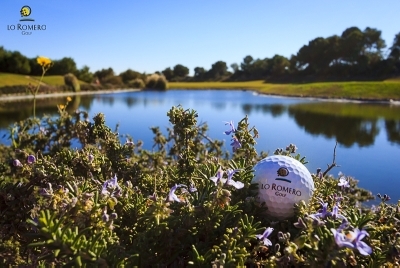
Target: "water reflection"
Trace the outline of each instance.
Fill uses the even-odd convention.
[[[274,117],[277,117],[282,115],[287,111],[288,107],[287,105],[279,104],[253,104],[247,103],[249,104],[244,104],[242,105],[242,109],[246,114],[250,115],[253,111],[257,112],[261,112],[265,114],[270,114]]]
[[[341,144],[350,147],[357,143],[361,147],[369,146],[374,144],[376,138],[380,132],[379,120],[385,119],[385,128],[387,135],[389,141],[400,144],[400,107],[396,107],[376,104],[337,103],[303,103],[290,106],[288,110],[290,116],[294,118],[297,124],[305,129],[307,133],[318,135],[323,135],[330,138],[335,138]]]
[[[119,133],[132,135],[136,139],[143,140],[145,149],[152,149],[153,137],[149,127],[157,126],[165,130],[169,123],[166,114],[171,107],[180,104],[184,107],[196,110],[199,114],[199,121],[208,122],[210,138],[225,140],[228,150],[230,141],[223,133],[225,129],[224,121],[232,120],[236,122],[248,114],[252,124],[257,127],[261,136],[257,141],[257,151],[268,151],[285,146],[290,143],[295,143],[310,162],[307,167],[312,171],[332,161],[332,150],[335,140],[339,140],[338,157],[341,168],[333,173],[340,171],[359,179],[361,187],[388,194],[395,200],[400,197],[397,189],[398,184],[394,182],[399,173],[400,145],[400,106],[328,102],[304,99],[257,96],[251,92],[211,90],[171,90],[164,92],[136,92],[74,97],[67,110],[73,113],[77,108],[87,111],[91,118],[97,113],[105,112],[107,125],[114,126],[120,123]],[[25,119],[32,115],[32,99],[24,102],[0,102],[0,142],[9,144],[8,140],[1,137],[7,132],[6,128],[16,121]],[[57,104],[63,104],[67,100],[63,98],[38,100],[37,114],[41,117],[44,113],[50,115],[57,115]],[[375,179],[378,173],[379,179]]]
[[[139,100],[137,98],[131,97],[127,97],[126,99],[125,97],[125,102],[129,108],[134,106],[139,103]]]
[[[297,126],[305,130],[308,134],[319,135],[336,140],[347,148],[356,144],[361,147],[365,147],[373,145],[377,136],[385,128],[388,141],[400,145],[400,107],[394,106],[371,104],[320,102],[300,100],[295,102],[287,102],[284,98],[280,99],[268,100],[263,103],[266,99],[254,97],[250,98],[235,98],[233,102],[223,101],[208,91],[207,94],[199,94],[198,98],[192,92],[189,96],[196,100],[195,104],[200,107],[210,103],[212,108],[220,111],[233,109],[232,104],[240,103],[242,112],[250,116],[253,112],[270,115],[275,119],[286,114],[293,119]],[[101,106],[120,107],[122,102],[129,110],[137,106],[150,107],[168,105],[168,98],[173,98],[185,100],[185,93],[181,91],[172,96],[165,94],[148,92],[126,93],[114,95],[110,94],[91,96],[74,96],[66,109],[71,113],[77,109],[90,110],[94,102]],[[5,129],[16,121],[25,119],[32,114],[32,100],[14,102],[0,102],[0,129]],[[37,100],[37,111],[38,117],[46,114],[51,116],[57,114],[57,104],[65,104],[65,98],[48,98]],[[380,119],[384,119],[384,124],[379,124]],[[166,112],[170,107],[165,107]]]
[[[281,116],[286,113],[295,121],[297,125],[303,129],[309,134],[316,135],[321,135],[336,140],[343,146],[350,147],[356,144],[361,147],[365,147],[373,145],[381,130],[379,124],[379,120],[386,119],[384,124],[388,140],[393,143],[400,144],[400,107],[377,104],[343,103],[334,102],[330,103],[326,102],[304,102],[306,103],[288,104],[260,104],[248,103],[242,104],[242,111],[250,116],[254,112],[261,112],[265,114],[271,114],[274,118]]]
[[[357,143],[360,147],[373,145],[375,138],[379,133],[379,128],[377,125],[377,120],[364,119],[358,118],[324,114],[318,114],[300,109],[297,107],[289,107],[289,113],[295,120],[299,127],[303,127],[307,133],[318,135],[323,135],[329,138],[333,138],[346,147],[350,147]]]
[[[385,120],[385,125],[387,133],[387,137],[389,141],[395,143],[400,144],[400,120],[397,121],[393,120]]]
[[[14,123],[29,118],[33,113],[33,100],[29,99],[30,100],[22,100],[14,101],[0,102],[0,129],[5,129]],[[39,118],[45,115],[53,116],[58,113],[57,104],[66,104],[66,97],[60,98],[48,98],[38,99],[36,103],[36,113]],[[71,98],[73,99],[68,103],[66,110],[71,113],[80,108],[86,110],[90,110],[93,99],[93,97],[88,97],[84,98],[81,96],[77,95]]]

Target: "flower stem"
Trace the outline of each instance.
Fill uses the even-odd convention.
[[[44,67],[42,69],[42,75],[35,90],[33,94],[33,117],[35,121],[36,118],[36,96],[40,87],[40,85],[44,76],[44,75],[46,71]]]

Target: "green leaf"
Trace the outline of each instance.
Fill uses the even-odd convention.
[[[298,247],[300,249],[304,247],[307,237],[307,235],[302,235],[298,237],[294,240],[294,242]]]

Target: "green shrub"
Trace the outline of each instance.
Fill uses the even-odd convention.
[[[251,126],[246,116],[227,133],[235,140],[233,153],[222,151],[223,141],[209,139],[207,124],[198,124],[196,111],[179,106],[170,108],[167,115],[172,126],[163,133],[158,127],[153,127],[154,145],[150,152],[141,148],[142,142],[132,140],[128,135],[122,144],[119,134],[106,125],[105,116],[99,113],[90,121],[85,110],[68,113],[65,107],[59,109],[59,117],[43,117],[38,124],[33,118],[19,122],[10,127],[11,146],[0,145],[0,266],[45,267],[54,266],[95,267],[306,267],[395,267],[399,259],[400,245],[399,231],[400,205],[388,205],[389,196],[379,194],[380,204],[374,209],[365,208],[359,203],[373,198],[369,192],[357,187],[357,181],[342,174],[340,180],[319,171],[312,176],[316,188],[308,206],[303,201],[294,207],[295,217],[279,221],[267,217],[265,213],[268,208],[258,202],[256,194],[257,185],[251,184],[254,165],[266,155],[255,151],[254,145],[259,131]],[[275,153],[293,157],[305,163],[304,158],[297,154],[295,145],[291,144],[285,149],[277,149]],[[368,232],[369,236],[350,237],[358,229]],[[231,179],[242,184],[240,188],[227,181]],[[219,183],[215,176],[223,176]]]
[[[95,84],[83,84],[79,87],[81,87],[81,91],[98,91],[102,89],[103,88],[99,85]]]
[[[145,84],[143,80],[141,78],[137,78],[128,82],[128,87],[136,89],[140,89],[145,88]]]
[[[80,90],[80,84],[78,79],[76,78],[74,74],[70,73],[69,73],[65,75],[64,76],[64,81],[65,85],[69,87],[75,92],[79,92]]]
[[[119,76],[109,76],[102,80],[102,83],[107,84],[111,84],[111,85],[119,87],[123,85],[123,82],[121,77]]]
[[[151,74],[153,75],[149,75],[146,79],[146,87],[147,89],[151,89],[164,90],[168,88],[168,82],[164,76],[163,75],[155,74]]]

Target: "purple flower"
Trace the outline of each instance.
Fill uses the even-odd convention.
[[[154,192],[152,195],[148,196],[148,198],[154,201],[157,201],[157,194]]]
[[[73,207],[75,207],[78,201],[78,198],[77,197],[73,197],[71,200],[70,206]]]
[[[230,127],[230,129],[226,131],[223,132],[224,134],[229,135],[232,133],[234,133],[236,130],[234,126],[234,125],[233,121],[229,121],[231,122],[225,122],[225,125],[229,125]]]
[[[232,147],[234,153],[238,148],[240,148],[242,146],[238,139],[236,139],[238,138],[234,136],[232,139],[232,143],[230,144]]]
[[[343,215],[339,214],[339,209],[337,205],[336,204],[333,208],[331,214],[330,212],[330,216],[332,216],[332,218],[337,219],[337,218],[340,219],[344,220],[348,221],[347,220]]]
[[[109,216],[105,211],[102,216],[102,221],[104,222],[108,222],[109,220]]]
[[[323,178],[323,174],[320,167],[319,169],[318,167],[317,171],[317,175],[316,176],[320,179],[322,180]]]
[[[189,188],[189,192],[192,193],[197,192],[197,189],[193,183],[191,183]]]
[[[344,198],[340,195],[342,194],[339,195],[335,194],[333,196],[336,203],[339,205],[340,202],[343,201]]]
[[[134,146],[134,142],[127,139],[125,145],[132,146]]]
[[[94,156],[91,154],[89,154],[88,158],[90,163],[91,162],[94,160]]]
[[[328,212],[327,207],[328,207],[328,203],[324,203],[320,202],[322,206],[322,208],[317,212],[319,213],[309,215],[310,217],[315,219],[316,217],[323,218],[327,218],[325,217],[332,215],[330,214],[332,213]]]
[[[35,162],[36,160],[35,156],[33,155],[29,155],[27,158],[28,165],[29,164],[31,164]]]
[[[226,178],[228,179],[223,178],[224,171],[220,167],[215,177],[211,177],[210,179],[215,183],[216,186],[220,182],[225,185],[229,185],[233,186],[238,189],[240,189],[244,187],[244,185],[242,182],[236,181],[235,181],[232,179],[234,174],[239,171],[241,170],[239,169],[234,169],[236,170],[228,169],[226,172],[228,177]]]
[[[119,189],[118,181],[117,183],[117,178],[116,173],[113,178],[109,180],[109,184],[107,185],[113,188],[117,188],[118,187]]]
[[[224,172],[221,167],[220,167],[217,172],[216,176],[215,177],[211,177],[210,180],[212,180],[215,184],[216,186],[219,182],[220,180],[221,182]]]
[[[376,213],[380,211],[381,210],[374,205],[371,206],[371,211],[374,213]]]
[[[108,182],[107,180],[103,185],[102,188],[101,194],[104,195],[109,195],[108,188],[107,190]]]
[[[182,184],[174,184],[176,185],[171,188],[167,198],[167,202],[173,202],[171,201],[181,202],[181,201],[177,196],[175,193],[176,190],[181,187],[187,187],[186,185]]]
[[[317,212],[319,213],[309,215],[311,218],[316,219],[317,217],[323,219],[324,219],[327,217],[331,217],[334,219],[338,219],[347,220],[343,215],[339,214],[339,209],[337,205],[334,206],[331,213],[328,210],[328,203],[325,203],[321,202],[322,208]]]
[[[342,177],[339,179],[340,183],[339,181],[338,186],[341,186],[342,188],[342,189],[350,187],[350,185],[348,181],[343,177]]]
[[[337,231],[340,231],[345,229],[350,226],[349,221],[348,223],[347,219],[343,219],[341,224],[338,228]]]
[[[40,127],[39,129],[42,134],[45,135],[49,132],[43,127]]]
[[[116,173],[113,178],[108,180],[103,183],[101,194],[104,195],[108,195],[110,194],[108,190],[110,187],[112,190],[116,190],[112,193],[114,194],[115,193],[118,195],[120,195],[120,186],[118,185]]]
[[[336,244],[340,247],[345,247],[352,248],[353,250],[354,246],[351,242],[341,231],[337,230],[336,230],[332,228],[331,230],[333,234]]]
[[[346,235],[334,229],[331,229],[332,232],[334,236],[336,244],[340,247],[347,247],[352,249],[356,249],[360,252],[359,253],[365,256],[366,256],[372,253],[372,248],[365,243],[366,242],[360,241],[366,236],[368,236],[368,233],[364,230],[360,230],[357,228],[353,230],[355,231],[351,231]]]
[[[264,245],[268,246],[272,246],[272,242],[268,239],[268,236],[272,233],[274,229],[270,227],[268,227],[264,232],[262,235],[256,235],[256,236],[258,239],[263,240]]]
[[[222,179],[222,180],[225,184],[233,186],[237,189],[240,189],[244,187],[244,184],[242,182],[238,181],[234,181],[232,178],[235,173],[241,170],[239,169],[234,169],[236,170],[229,169],[225,172],[227,172],[228,178],[224,181],[224,179]]]
[[[13,165],[16,167],[22,167],[23,166],[21,162],[17,159],[13,160]]]
[[[39,192],[39,194],[46,197],[50,197],[53,196],[53,191],[52,186],[49,182],[48,184],[49,189],[48,187],[48,189],[44,188],[41,188]]]

